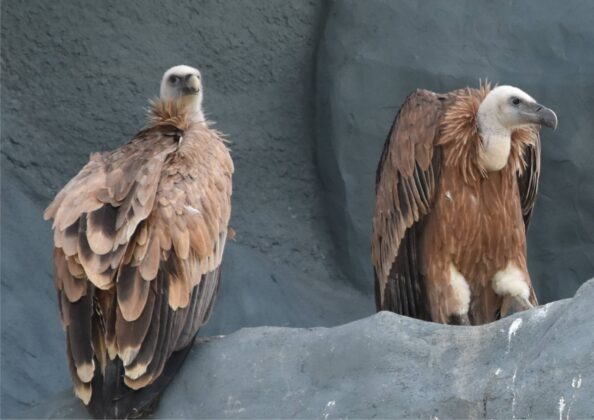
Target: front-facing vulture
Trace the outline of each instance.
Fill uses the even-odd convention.
[[[176,66],[165,72],[161,83],[160,98],[151,104],[148,125],[128,143],[113,151],[93,154],[87,164],[57,195],[45,212],[44,218],[53,219],[55,284],[67,343],[67,356],[76,394],[95,417],[117,418],[145,416],[152,410],[159,396],[181,365],[200,327],[208,320],[219,285],[220,266],[227,235],[231,206],[233,164],[229,152],[220,135],[205,122],[202,110],[203,89],[199,70],[186,66]]]
[[[538,304],[527,269],[526,232],[536,197],[540,167],[540,125],[556,128],[557,118],[553,111],[539,104],[522,90],[509,86],[491,87],[483,84],[479,89],[461,89],[443,95],[420,89],[412,93],[399,110],[384,146],[376,176],[376,202],[373,220],[372,250],[377,308],[433,322],[477,325],[496,320],[511,309],[526,309]]]

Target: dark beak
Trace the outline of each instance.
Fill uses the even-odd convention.
[[[528,106],[525,114],[528,118],[530,122],[542,125],[543,126],[551,128],[554,130],[556,129],[558,124],[558,120],[556,115],[554,111],[541,105],[537,103],[533,103]]]

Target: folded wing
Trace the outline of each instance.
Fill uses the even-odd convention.
[[[424,287],[419,265],[418,244],[423,217],[429,212],[432,204],[440,168],[440,150],[435,143],[444,106],[447,97],[424,90],[417,90],[410,95],[400,109],[386,140],[376,174],[376,202],[373,220],[372,247],[372,256],[375,278],[376,305],[378,310],[389,310],[400,314],[422,319],[428,319]]]
[[[129,389],[140,389],[151,384],[161,375],[171,354],[191,343],[199,328],[207,320],[219,282],[219,268],[226,239],[230,208],[232,163],[227,149],[217,133],[202,125],[185,125],[173,120],[153,122],[152,127],[139,133],[133,141],[114,152],[92,155],[89,163],[59,193],[44,214],[46,219],[53,218],[55,279],[58,292],[62,319],[67,334],[67,351],[76,393],[87,405],[93,396],[93,388],[100,384],[104,395],[121,374],[112,365],[123,367],[123,380]]]

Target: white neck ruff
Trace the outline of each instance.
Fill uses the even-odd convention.
[[[480,158],[482,166],[489,172],[498,171],[504,168],[508,161],[511,149],[511,133],[490,133],[486,132],[481,134],[483,144],[482,151]]]
[[[509,158],[511,150],[511,136],[512,132],[501,124],[490,109],[484,109],[481,103],[477,116],[479,131],[482,142],[482,150],[480,158],[481,165],[489,172],[498,171],[505,167]],[[489,105],[485,108],[491,108]]]

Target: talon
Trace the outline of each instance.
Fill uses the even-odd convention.
[[[528,310],[534,308],[534,305],[527,299],[523,297],[519,296],[514,296],[513,298],[521,310]]]

